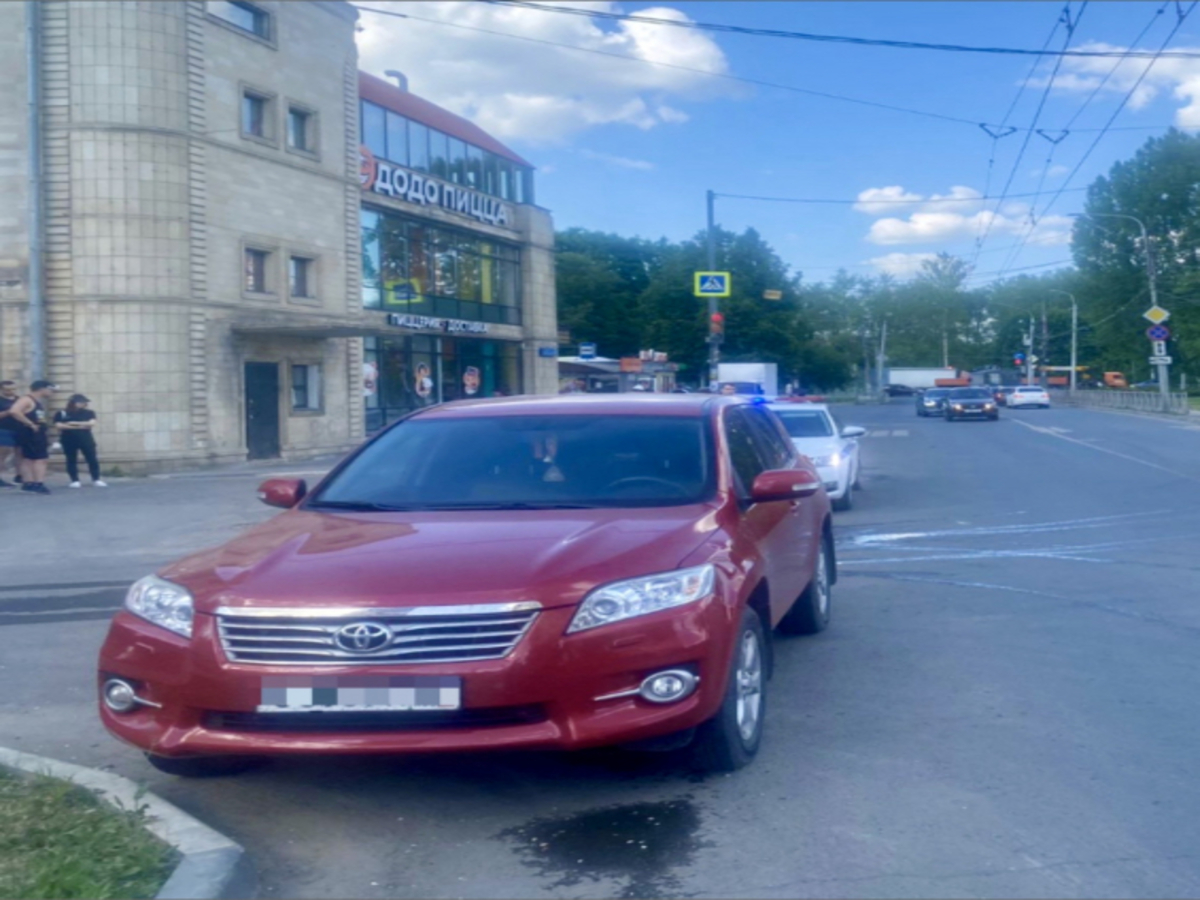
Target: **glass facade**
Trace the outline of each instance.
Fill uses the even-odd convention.
[[[367,432],[373,432],[419,408],[453,400],[515,395],[521,392],[521,363],[519,343],[480,339],[405,335],[394,338],[368,337],[364,339],[364,386]]]
[[[521,325],[520,254],[516,246],[490,240],[472,233],[368,208],[361,209],[363,306],[369,309],[515,325]]]
[[[366,101],[361,102],[361,141],[376,158],[432,175],[453,183],[471,187],[486,194],[518,203],[532,204],[534,200],[533,171],[508,159],[457,139]]]

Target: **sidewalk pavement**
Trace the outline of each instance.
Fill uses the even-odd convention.
[[[14,490],[0,490],[0,545],[3,555],[3,580],[7,585],[92,583],[104,581],[131,581],[180,556],[226,541],[244,529],[279,512],[258,502],[255,491],[260,481],[270,477],[302,477],[312,485],[341,458],[330,456],[298,462],[258,461],[149,477],[108,479],[108,488],[95,488],[86,479],[81,489],[69,489],[65,475],[53,474],[46,481],[52,492],[48,497]]]

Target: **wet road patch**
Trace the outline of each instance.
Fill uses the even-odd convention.
[[[550,889],[575,886],[584,882],[610,879],[627,882],[616,896],[629,899],[680,896],[680,886],[674,871],[686,868],[703,844],[698,835],[701,822],[700,812],[690,797],[674,801],[632,803],[584,811],[567,816],[539,818],[502,832],[500,837],[515,843],[523,863],[547,878],[555,879]]]

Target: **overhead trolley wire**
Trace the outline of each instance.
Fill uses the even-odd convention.
[[[1109,118],[1106,124],[1096,136],[1070,173],[1042,210],[1038,218],[1044,218],[1055,204],[1081,169],[1110,128],[1112,124],[1125,108],[1155,64],[1161,56],[1156,55],[1149,61],[1132,86],[1122,99]],[[1175,24],[1160,46],[1160,52],[1165,49],[1200,2],[1200,0],[1193,0],[1186,10],[1180,12]],[[1027,237],[1022,243],[1022,247],[1029,241]]]
[[[360,11],[395,18],[407,19],[437,26],[507,38],[520,41],[696,74],[723,80],[776,89],[783,91],[923,117],[973,127],[1000,127],[993,124],[964,117],[924,110],[775,82],[740,76],[625,54],[585,47],[486,28],[444,21],[397,11],[355,4],[354,8]],[[1128,130],[1165,130],[1169,125],[1128,126]],[[1097,129],[1077,129],[1083,131]]]
[[[492,5],[535,10],[600,20],[621,21],[719,33],[802,40],[806,41],[892,48],[1023,56],[1103,58],[1124,56],[1123,51],[1085,50],[1055,50],[967,45],[866,38],[856,36],[819,34],[795,31],[677,20],[575,7],[563,7],[521,0],[482,0]],[[1172,51],[1165,56],[1179,58],[1200,58],[1200,51]],[[1146,58],[1152,56],[1151,51],[1135,51],[1132,56]]]

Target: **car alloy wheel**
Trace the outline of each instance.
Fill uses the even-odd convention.
[[[737,665],[735,673],[737,696],[737,723],[739,735],[746,746],[752,746],[759,728],[762,710],[763,671],[761,645],[757,634],[750,629],[742,634]]]

